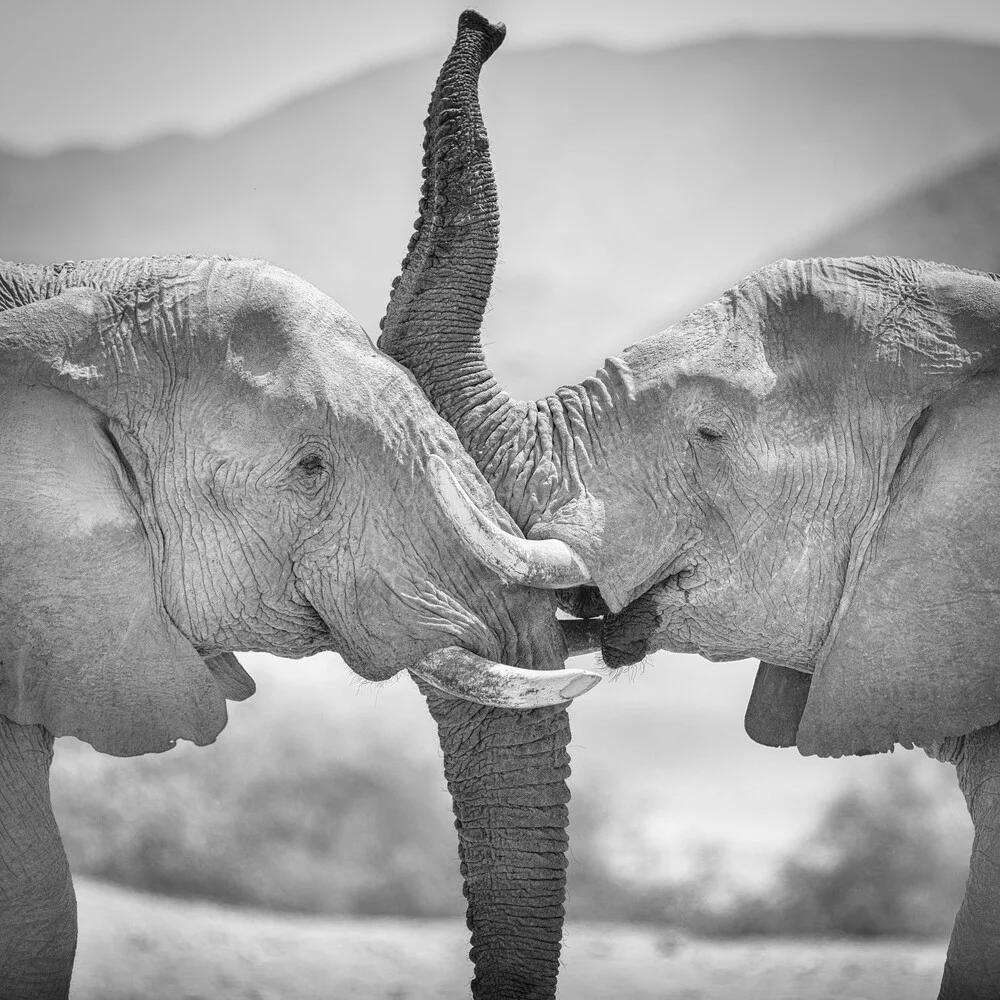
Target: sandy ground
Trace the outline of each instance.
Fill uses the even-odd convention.
[[[468,996],[467,934],[458,921],[310,919],[146,896],[78,878],[81,937],[71,1000],[414,1000],[462,1000]],[[562,1000],[841,1000],[929,1000],[935,997],[946,943],[797,942],[752,939],[736,942],[706,942],[652,929],[613,925],[586,924],[567,926],[559,995]]]

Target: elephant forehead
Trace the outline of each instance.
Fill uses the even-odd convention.
[[[680,378],[707,377],[725,382],[758,397],[764,397],[774,387],[776,375],[767,362],[758,330],[751,324],[742,322],[734,316],[730,298],[723,298],[703,306],[666,330],[627,349],[623,357],[634,375],[636,390],[674,388]]]
[[[300,277],[263,263],[255,270],[242,267],[226,276],[213,294],[215,310],[227,312],[223,368],[252,395],[264,394],[275,405],[289,404],[294,410],[305,411],[319,406],[356,414],[363,411],[387,421],[394,408],[403,415],[432,414],[431,406],[408,374],[374,347],[364,330],[347,310]]]
[[[416,460],[419,466],[430,453],[444,456],[479,502],[493,501],[450,425],[437,414],[408,371],[377,350],[351,314],[302,278],[264,263],[255,269],[238,269],[226,287],[226,302],[231,318],[226,345],[223,401],[231,413],[233,394],[246,404],[248,432],[274,416],[290,430],[306,429],[317,420],[330,431],[392,454],[399,465]]]
[[[324,293],[297,276],[268,264],[261,264],[255,269],[244,266],[214,276],[209,309],[214,313],[227,317],[224,339],[228,366],[250,379],[258,379],[263,385],[281,369],[288,380],[298,368],[304,374],[320,365],[324,359],[346,352],[369,356],[377,353],[361,327],[349,312]]]

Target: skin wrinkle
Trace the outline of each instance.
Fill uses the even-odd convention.
[[[496,650],[497,643],[492,634],[496,627],[487,631],[478,619],[464,613],[447,627],[449,631],[464,638],[467,646],[488,656]],[[427,582],[421,583],[414,594],[402,581],[394,581],[392,586],[398,590],[402,604],[411,609],[415,607],[425,612],[430,607],[442,608],[439,598],[431,597],[431,604],[427,603],[428,595],[435,595],[434,570],[428,567]],[[464,565],[457,569],[463,588],[474,586],[476,590],[482,590],[482,577],[478,575],[474,578],[468,575],[468,567]],[[448,550],[442,550],[436,540],[432,543],[433,551],[447,556],[443,564],[454,563],[454,554]],[[363,511],[356,511],[354,516],[367,525],[373,520]],[[392,525],[394,516],[400,521],[404,516],[401,509],[397,515],[387,514],[386,523]],[[393,503],[403,503],[394,497]],[[421,592],[425,587],[430,589]]]
[[[56,987],[68,990],[67,958],[72,956],[71,940],[75,940],[76,909],[65,854],[62,850],[49,802],[48,775],[52,754],[52,737],[40,728],[27,731],[0,718],[0,892],[4,905],[0,907],[0,969],[6,992],[24,996],[48,996],[55,992],[45,979],[52,974],[59,978]],[[53,949],[53,933],[63,935],[63,943]],[[55,849],[48,856],[43,851],[50,843]]]
[[[950,738],[933,745],[928,751],[930,755],[955,762],[959,782],[975,826],[975,838],[970,859],[970,872],[965,896],[957,916],[939,996],[948,999],[995,996],[999,969],[994,944],[1000,920],[1000,911],[997,906],[998,830],[996,823],[998,792],[996,777],[999,729],[994,725],[962,737]]]
[[[671,330],[626,352],[635,392],[593,417],[591,464],[573,462],[561,445],[551,399],[526,405],[524,426],[512,429],[507,457],[491,435],[521,406],[480,386],[461,435],[474,456],[482,439],[490,440],[488,472],[505,468],[502,496],[523,528],[535,526],[586,497],[603,504],[606,518],[598,532],[585,518],[555,527],[582,540],[586,561],[608,603],[622,615],[654,566],[672,574],[660,589],[666,621],[678,620],[657,637],[664,645],[712,642],[735,656],[775,653],[776,662],[820,668],[811,703],[826,682],[831,699],[798,737],[804,753],[838,753],[887,748],[916,731],[949,732],[935,718],[947,701],[956,720],[947,726],[983,725],[996,706],[992,661],[970,645],[959,670],[933,672],[925,698],[913,697],[906,679],[919,680],[920,662],[898,667],[872,619],[880,604],[933,646],[920,621],[901,613],[902,595],[916,591],[941,613],[970,593],[943,600],[919,591],[923,561],[943,571],[973,563],[967,573],[990,575],[995,558],[978,563],[920,493],[955,503],[988,536],[989,502],[975,506],[976,487],[992,496],[993,478],[985,458],[977,480],[956,475],[947,450],[959,440],[951,419],[974,425],[993,384],[978,378],[996,368],[998,299],[993,277],[919,262],[872,258],[778,263],[760,271]],[[723,478],[706,453],[682,454],[697,418],[719,415],[697,412],[696,402],[729,403],[764,444],[742,468],[743,479],[757,482],[754,504],[740,495],[740,477]],[[900,486],[905,513],[890,511],[890,493],[913,420],[930,405],[936,411],[925,438],[931,457]],[[839,642],[843,691],[821,673]],[[767,524],[754,519],[755,504],[781,511]],[[947,556],[937,557],[928,523],[935,524]],[[988,420],[977,449],[991,456]],[[989,618],[995,610],[986,598],[978,618]],[[677,553],[691,554],[691,566],[676,566]],[[959,640],[960,619],[952,616],[949,631]],[[886,552],[872,550],[882,532]],[[561,390],[562,410],[574,409]],[[796,610],[778,622],[778,609]],[[856,595],[861,613],[850,616]]]
[[[141,486],[138,507],[143,531],[155,542],[156,577],[167,587],[166,613],[202,650],[224,645],[210,614],[187,598],[191,589],[209,596],[208,603],[225,616],[245,618],[252,613],[254,631],[281,639],[289,631],[288,620],[299,621],[304,610],[316,608],[299,582],[284,618],[277,602],[269,597],[268,585],[280,588],[285,574],[275,572],[273,544],[252,519],[244,524],[235,514],[243,509],[242,492],[234,489],[237,473],[234,466],[220,479],[196,461],[200,448],[182,423],[173,428],[175,457],[184,474],[150,473],[151,464],[136,460],[136,447],[156,453],[167,440],[157,441],[149,421],[138,418],[130,396],[128,408],[118,419],[132,417],[130,433],[121,435]],[[212,303],[225,299],[228,264],[194,263],[191,277],[172,283],[164,279],[162,296],[139,294],[162,276],[161,264],[143,266],[142,274],[127,262],[94,268],[106,275],[112,270],[135,290],[131,324],[120,327],[119,339],[105,347],[108,358],[128,358],[127,344],[149,343],[136,338],[135,323],[155,321],[155,345],[184,345],[202,355],[223,332],[221,325],[224,312]],[[151,397],[174,426],[177,422],[170,395],[192,381],[199,382],[202,374],[175,365],[169,356],[155,360],[148,349],[142,361],[155,364],[163,377],[153,380]],[[207,301],[215,328],[207,340],[195,343],[186,329],[189,319],[176,288],[188,288],[196,281],[208,280],[213,291],[198,291],[198,303]],[[424,439],[407,425],[414,418],[408,411],[383,444],[389,461],[400,447],[409,454],[412,438]],[[338,573],[362,605],[358,566],[352,567],[349,552],[343,551],[345,573]],[[222,518],[193,523],[185,510],[189,506],[217,505],[223,512]],[[248,283],[238,290],[244,305],[258,293],[264,264],[254,264]],[[472,578],[462,560],[452,558],[435,575],[455,570],[455,582],[464,588]],[[205,549],[204,557],[192,558],[185,553],[185,538]],[[82,283],[83,271],[78,269],[60,278],[61,285]],[[257,489],[267,469],[262,469],[257,477],[247,479],[247,492]],[[505,609],[498,631],[509,628],[513,620]],[[246,598],[248,589],[260,595],[253,604]],[[308,538],[320,534],[316,525],[309,524]],[[381,482],[361,471],[362,482]],[[487,591],[479,578],[476,599]],[[127,443],[137,431],[141,444]],[[248,554],[247,560],[235,558],[239,551]],[[178,266],[176,262],[162,262],[162,267]],[[178,573],[172,580],[171,563]],[[199,413],[197,421],[210,419]],[[115,359],[115,371],[123,365]],[[498,589],[494,580],[488,589]]]
[[[535,788],[530,760],[537,761],[535,777],[557,782],[557,794],[564,803],[569,796],[564,784],[569,768],[565,747],[570,735],[565,711],[536,710],[524,716],[529,732],[533,725],[545,732],[549,751],[524,757],[523,736],[507,730],[503,722],[504,713],[453,702],[449,703],[432,693],[427,697],[440,729],[448,785],[454,799],[460,842],[461,869],[470,903],[468,921],[473,933],[472,955],[478,974],[472,990],[478,995],[501,996],[525,986],[525,995],[550,995],[554,993],[564,893],[565,842],[563,838],[531,843],[533,853],[525,854],[516,839],[512,851],[509,836],[492,836],[484,843],[486,828],[566,826],[566,805],[535,812],[522,820],[505,805],[505,796],[514,785],[503,765],[509,753],[512,761],[523,760],[528,772],[519,767],[515,770],[517,788]],[[485,779],[498,791],[495,798],[462,771],[489,759],[496,767]],[[539,866],[552,867],[544,883],[538,880]],[[552,752],[558,748],[558,762],[552,765]],[[554,729],[549,719],[559,722]]]
[[[183,526],[177,509],[173,503],[160,501],[159,496],[170,497],[170,486],[162,481],[167,472],[167,466],[158,469],[151,465],[152,476],[149,482],[149,509],[151,523],[158,527],[161,544],[158,548],[161,561],[155,574],[162,582],[167,614],[182,633],[188,635],[197,646],[200,637],[192,628],[192,616],[183,592],[183,572],[179,581],[169,570],[175,557],[173,552],[168,528],[172,528],[173,537],[182,537]],[[179,586],[180,594],[176,591]]]
[[[228,505],[227,503],[221,505],[211,504],[220,514],[218,521],[226,522],[220,525],[215,518],[205,518],[206,529],[214,537],[214,549],[220,553],[220,560],[225,566],[224,578],[232,585],[235,581],[239,585],[233,586],[223,595],[216,595],[216,600],[221,599],[226,609],[226,616],[240,619],[253,618],[253,611],[245,605],[246,581],[240,579],[230,548],[221,542],[223,528],[228,528],[228,534],[235,539],[245,535],[237,519],[231,516],[226,517]],[[196,502],[199,509],[212,503],[212,491],[196,473],[192,473],[192,493],[198,492],[200,502]],[[249,563],[248,567],[251,579],[261,592],[253,564]],[[215,635],[215,643],[220,645],[221,636]]]
[[[485,132],[475,94],[480,67],[503,38],[502,30],[469,23],[460,28],[456,44],[440,74],[428,114],[424,143],[424,175],[418,220],[399,275],[393,287],[379,343],[389,354],[419,364],[445,315],[454,337],[475,336],[483,316],[491,284],[498,243],[498,211]],[[439,379],[439,386],[483,383],[485,366],[480,349],[474,347],[471,361],[454,352],[461,361],[455,368],[446,360],[443,368],[427,367],[423,377]],[[468,407],[452,407],[443,397],[435,402],[451,423],[459,424]],[[442,288],[431,263],[437,258],[450,279]],[[405,329],[405,340],[398,336]]]
[[[525,462],[519,466],[514,483],[505,491],[501,502],[508,510],[512,509],[512,496],[519,494],[529,494],[534,503],[547,508],[553,504],[552,487],[558,478],[546,464]],[[523,441],[521,454],[525,454],[535,447],[535,441],[545,436],[544,423],[545,416],[538,403],[532,402],[527,407],[528,417],[527,426]],[[514,515],[523,531],[527,528]]]
[[[828,473],[824,476],[807,469],[803,474],[804,488],[804,495],[799,495],[801,499],[817,508],[827,512],[828,517],[831,510],[838,514],[842,508],[847,506],[846,500],[847,490],[836,500],[831,500],[828,493],[831,488],[832,475]],[[780,495],[788,495],[787,486],[779,480]],[[732,529],[730,521],[725,522],[732,536],[736,534]],[[866,453],[865,457],[870,465],[872,461],[872,456]],[[829,449],[829,442],[823,446]],[[851,449],[845,449],[845,453],[849,453]],[[782,475],[788,475],[787,471]],[[743,507],[747,509],[744,502]]]
[[[434,584],[433,580],[411,577],[404,583],[396,576],[390,576],[379,571],[392,591],[397,593],[404,607],[425,614],[419,620],[425,624],[444,619],[452,623],[449,627],[457,639],[468,641],[471,634],[477,637],[476,648],[483,650],[488,659],[500,659],[499,645],[483,621]],[[481,588],[481,582],[471,573],[471,565],[459,565],[456,581],[462,593],[473,592]],[[395,539],[411,556],[404,565],[423,561],[410,540],[404,536]],[[442,565],[452,561],[449,553],[442,549],[436,538],[429,538],[429,546],[438,556]],[[513,623],[508,620],[504,626],[513,630]]]
[[[540,512],[554,508],[588,490],[586,483],[587,470],[594,466],[594,458],[588,450],[601,455],[602,427],[598,421],[599,407],[595,406],[588,392],[581,387],[561,388],[557,394],[525,405],[525,418],[522,422],[516,446],[503,454],[502,459],[508,469],[518,469],[516,481],[508,486],[509,474],[498,480],[498,497],[525,533],[529,534]],[[495,463],[486,467],[487,478],[494,480],[500,472]]]
[[[204,538],[205,530],[200,522],[188,521],[187,512],[201,513],[202,507],[197,498],[197,480],[193,474],[194,456],[190,453],[187,435],[179,435],[182,452],[180,465],[185,475],[181,484],[176,481],[164,493],[164,497],[173,509],[174,518],[182,544],[175,557],[179,571],[179,593],[184,605],[187,627],[184,632],[202,642],[214,646],[218,639],[218,629],[209,622],[207,608],[222,608],[227,618],[233,611],[228,605],[228,594],[219,592],[220,582],[215,574],[209,574],[209,560],[194,554],[208,551]],[[206,595],[199,608],[193,601],[194,595]],[[197,538],[197,545],[189,544]],[[182,500],[177,501],[178,491]],[[189,546],[193,551],[188,555]]]
[[[234,518],[225,518],[225,505],[220,507],[212,502],[212,490],[204,483],[204,476],[198,462],[199,452],[190,453],[185,435],[183,435],[186,502],[177,505],[177,522],[182,525],[181,536],[185,540],[197,537],[199,541],[198,547],[202,552],[213,551],[217,553],[216,563],[226,568],[217,582],[216,574],[206,575],[208,560],[203,557],[195,562],[201,572],[200,587],[193,588],[186,584],[181,584],[185,593],[207,593],[206,606],[221,607],[224,611],[220,618],[253,618],[253,612],[241,614],[239,593],[247,582],[237,570],[232,553],[237,546],[231,543],[242,533]],[[197,617],[202,633],[201,640],[215,647],[226,648],[220,626],[210,624],[207,613],[198,611]],[[219,517],[199,517],[196,523],[184,525],[184,512],[188,510],[198,512],[217,509]],[[208,535],[214,538],[215,546],[204,544]],[[223,581],[227,584],[221,592],[217,589]],[[181,560],[182,570],[185,563],[182,555]],[[189,609],[192,622],[195,617]]]
[[[746,653],[748,644],[766,635],[779,607],[797,611],[790,623],[780,623],[769,651],[798,656],[810,667],[842,616],[846,602],[875,559],[867,551],[888,510],[892,475],[915,413],[946,389],[945,376],[964,378],[981,369],[974,331],[963,331],[973,342],[967,347],[953,318],[934,326],[927,304],[935,298],[914,293],[931,266],[889,261],[783,263],[758,273],[725,298],[717,345],[698,346],[711,310],[702,313],[688,343],[669,342],[707,397],[712,389],[705,369],[759,399],[774,390],[760,380],[759,358],[749,352],[739,371],[731,351],[747,318],[760,318],[760,328],[743,327],[759,340],[768,368],[789,378],[776,392],[788,393],[788,418],[802,421],[798,436],[788,433],[775,416],[746,415],[781,447],[769,447],[757,470],[772,468],[760,494],[774,507],[790,511],[770,536],[797,548],[779,557],[783,542],[767,547],[768,533],[749,520],[763,551],[742,553],[736,570],[734,555],[720,555],[745,526],[747,504],[737,496],[727,507],[719,490],[710,491],[712,502],[696,501],[687,509],[692,525],[671,523],[664,530],[676,552],[701,515],[709,570],[718,570],[716,586],[681,587],[682,577],[670,581],[669,613],[688,616],[675,631],[660,637],[667,644],[693,640],[694,612],[707,634],[726,627],[734,654]],[[606,448],[617,468],[592,486],[609,504],[637,512],[621,531],[607,535],[608,561],[621,575],[618,585],[627,593],[629,584],[642,575],[629,545],[647,532],[642,505],[630,506],[635,496],[649,498],[650,490],[633,486],[632,477],[643,469],[610,433]],[[689,476],[659,477],[656,485],[670,484],[660,510],[687,492],[697,496],[699,483],[710,470],[699,462]],[[668,398],[658,428],[664,443],[686,432]],[[783,579],[785,569],[807,555],[814,560],[815,574]],[[545,512],[520,506],[512,509],[522,526],[544,516]],[[746,590],[760,590],[763,613],[745,601]],[[535,458],[518,437],[517,458],[527,463]],[[652,381],[668,378],[653,367],[645,376]],[[705,512],[723,507],[722,515],[706,519]],[[511,463],[520,485],[524,472]],[[877,318],[887,315],[895,320],[893,327]],[[521,504],[533,499],[522,490]]]
[[[137,503],[130,503],[138,515],[137,521],[144,539],[149,545],[148,551],[151,557],[150,573],[156,605],[172,625],[180,630],[180,624],[171,613],[167,602],[166,583],[163,569],[166,559],[167,537],[163,527],[157,519],[151,516],[151,493],[137,488],[136,499]],[[133,456],[138,455],[142,457],[142,465],[136,470],[137,480],[137,487],[144,481],[152,487],[154,480],[151,468],[146,460],[145,453],[128,436],[128,445]],[[135,462],[130,458],[131,465],[135,468]]]

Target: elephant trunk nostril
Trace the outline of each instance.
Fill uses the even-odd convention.
[[[619,668],[636,663],[646,655],[649,647],[649,638],[659,625],[659,616],[648,592],[618,613],[605,615],[601,640],[601,654],[608,667]]]
[[[634,639],[622,642],[616,637],[610,639],[602,636],[601,656],[608,667],[616,669],[634,664],[645,658],[647,646],[643,639]]]

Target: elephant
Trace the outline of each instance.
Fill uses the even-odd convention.
[[[896,258],[784,260],[762,268],[666,330],[609,358],[595,376],[531,402],[513,400],[488,369],[479,329],[492,282],[498,237],[497,195],[474,77],[460,99],[427,119],[425,184],[410,258],[429,262],[390,304],[378,346],[411,370],[440,414],[450,422],[505,508],[529,540],[561,540],[576,554],[580,575],[556,594],[562,609],[581,620],[579,650],[593,644],[611,668],[634,663],[655,649],[697,653],[716,661],[756,658],[760,663],[744,724],[757,742],[825,757],[917,748],[954,764],[976,829],[969,881],[948,951],[940,997],[1000,996],[1000,615],[1000,276],[941,264]],[[468,544],[476,546],[481,524],[468,523]]]
[[[479,997],[541,996],[557,971],[566,861],[568,703],[600,678],[594,671],[566,670],[567,643],[554,614],[554,590],[581,571],[564,543],[526,541],[499,504],[453,432],[402,367],[377,350],[349,313],[305,281],[266,261],[188,256],[70,262],[58,265],[0,263],[0,870],[0,992],[6,1000],[67,997],[76,942],[75,896],[47,791],[54,736],[73,736],[106,753],[124,756],[168,750],[180,739],[210,744],[227,722],[226,701],[247,698],[255,688],[233,651],[258,650],[293,658],[333,649],[362,677],[377,682],[409,669],[437,722],[456,817]],[[480,528],[473,549],[463,543],[470,519]]]

